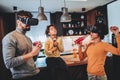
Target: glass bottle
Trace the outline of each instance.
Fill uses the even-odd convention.
[[[73,58],[77,58],[77,49],[75,47],[73,50]]]

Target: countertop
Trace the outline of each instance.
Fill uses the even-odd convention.
[[[79,58],[78,53],[75,59],[72,54],[69,55],[62,55],[61,58],[65,61],[68,66],[75,66],[85,64],[87,64],[87,58],[86,58],[82,61],[79,60]],[[46,67],[46,62],[45,61],[46,57],[41,57],[43,58],[37,58],[36,62],[35,62],[37,67],[39,68],[43,68]]]

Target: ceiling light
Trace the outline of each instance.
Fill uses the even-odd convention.
[[[71,17],[68,13],[68,8],[64,7],[62,9],[63,13],[60,19],[60,22],[71,22]]]
[[[41,0],[40,1],[40,7],[38,9],[39,13],[37,17],[39,21],[47,20],[47,18],[44,13],[44,9],[41,5]]]
[[[68,8],[66,8],[65,0],[64,1],[64,7],[62,9],[63,14],[62,15],[60,18],[60,22],[71,22],[71,17],[68,13]]]

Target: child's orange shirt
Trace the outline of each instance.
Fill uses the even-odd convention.
[[[88,59],[87,72],[90,74],[101,76],[105,75],[104,64],[105,64],[106,56],[107,53],[110,52],[113,54],[120,55],[120,36],[119,34],[116,38],[118,46],[118,48],[115,47],[108,43],[104,42],[100,42],[96,44],[91,44],[86,51],[86,52]],[[83,57],[81,56],[80,56],[81,58]]]

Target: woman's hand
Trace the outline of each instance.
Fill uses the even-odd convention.
[[[54,47],[57,47],[58,46],[58,42],[56,41],[54,42],[53,43]]]

